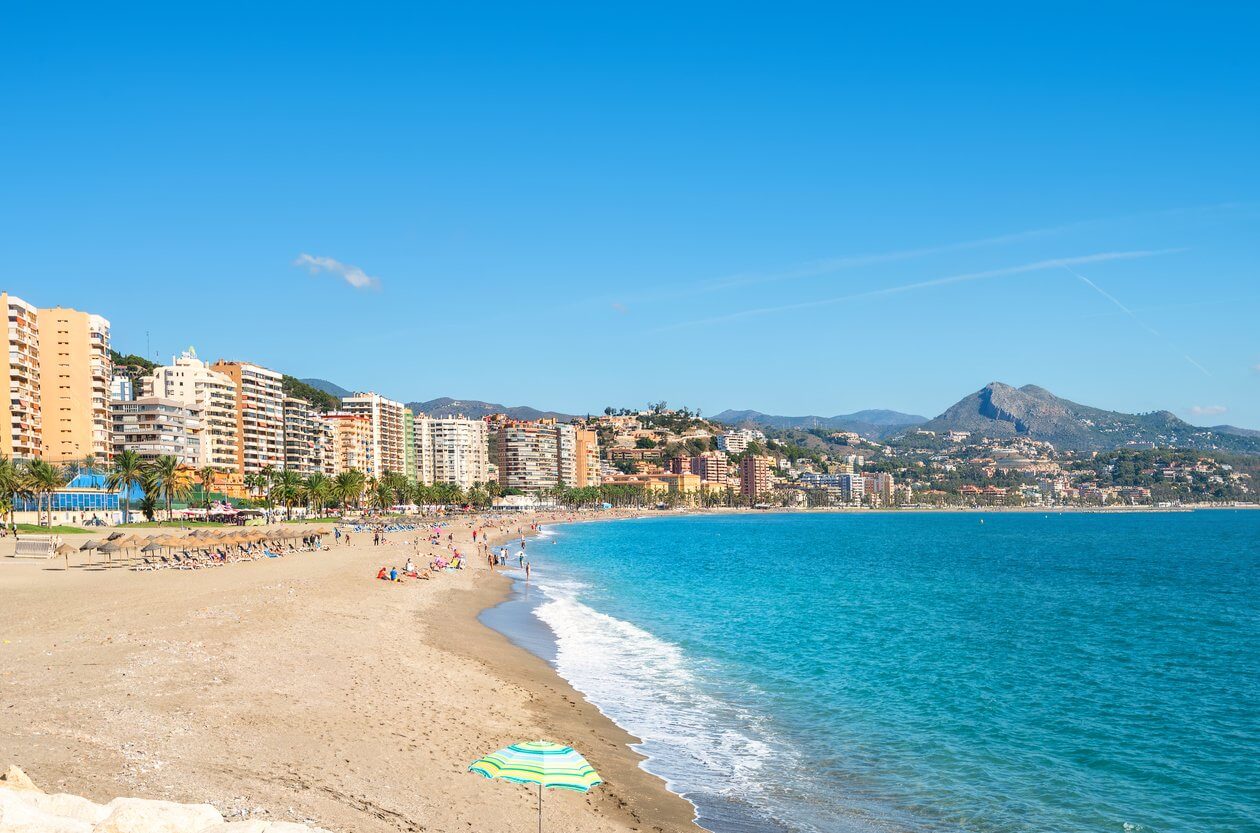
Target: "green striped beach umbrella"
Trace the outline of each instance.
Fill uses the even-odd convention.
[[[542,791],[544,787],[570,790],[584,793],[604,782],[582,755],[570,747],[546,741],[515,743],[486,756],[471,764],[468,770],[490,779],[497,778],[517,783],[538,785],[538,830],[542,832]]]

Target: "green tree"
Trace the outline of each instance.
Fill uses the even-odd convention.
[[[167,522],[172,519],[172,505],[174,500],[186,497],[191,494],[192,476],[190,469],[182,464],[177,456],[171,455],[163,455],[158,457],[149,464],[147,471],[157,492],[161,497],[165,505]]]
[[[331,498],[333,483],[327,476],[322,473],[317,472],[310,475],[305,481],[305,492],[309,503],[314,513],[319,516],[327,502]]]
[[[286,519],[291,519],[292,506],[299,501],[302,496],[303,486],[303,481],[299,473],[285,469],[275,474],[273,481],[272,493],[285,509]]]
[[[144,462],[136,452],[125,449],[116,454],[112,466],[106,474],[106,487],[111,491],[122,491],[123,511],[123,523],[130,522],[130,494],[133,487],[139,485],[144,472]]]
[[[53,494],[67,482],[66,473],[59,467],[38,458],[27,463],[25,469],[25,477],[29,490],[36,496],[37,506],[37,521],[42,524],[43,520],[42,508],[43,502],[43,496],[47,496],[47,513],[48,521],[47,525],[52,526]]]

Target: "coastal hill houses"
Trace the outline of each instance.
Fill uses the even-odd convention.
[[[1232,459],[1187,449],[1118,449],[1113,452],[1074,453],[1028,437],[991,438],[954,430],[935,432],[918,426],[877,442],[850,432],[808,432],[726,426],[662,403],[579,418],[515,419],[500,413],[472,419],[455,413],[425,414],[375,391],[328,393],[239,356],[206,361],[191,347],[162,365],[112,351],[110,321],[100,314],[60,307],[42,308],[8,293],[0,293],[7,320],[5,360],[9,395],[1,399],[0,456],[19,462],[41,459],[69,470],[74,478],[53,496],[54,511],[77,510],[80,514],[117,512],[118,495],[104,491],[101,473],[123,449],[146,461],[172,456],[223,497],[243,500],[264,494],[266,476],[279,472],[332,477],[352,469],[377,480],[394,473],[424,485],[447,484],[499,494],[553,497],[567,490],[598,488],[580,500],[647,500],[675,505],[900,506],[917,505],[1036,506],[1251,500],[1254,459]],[[32,502],[18,495],[19,512]]]

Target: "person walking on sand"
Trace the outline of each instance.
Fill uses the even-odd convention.
[[[527,582],[530,578],[531,574],[530,564],[527,559],[524,564],[525,575]]]

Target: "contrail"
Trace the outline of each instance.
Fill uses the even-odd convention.
[[[694,326],[729,322],[751,317],[834,305],[846,302],[903,293],[918,289],[1040,271],[1067,265],[1149,257],[1179,251],[1178,249],[1144,250],[1100,253],[1068,258],[1057,258],[991,270],[956,275],[824,299],[783,305],[750,309],[719,316],[662,327],[651,332],[669,331]]]
[[[1178,352],[1191,364],[1208,376],[1212,376],[1211,372],[1168,338],[1138,317],[1136,313],[1102,288],[1066,263],[1062,263],[1061,267],[1070,273],[1108,300],[1140,326]]]

